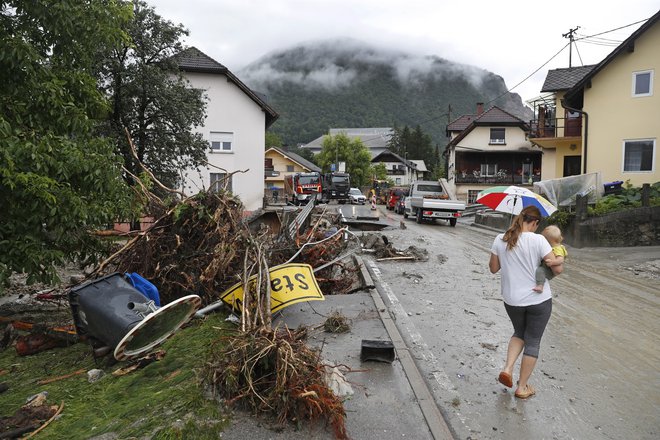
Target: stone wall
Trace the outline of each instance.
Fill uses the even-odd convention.
[[[660,206],[636,208],[595,217],[588,217],[581,221],[575,218],[572,223],[562,229],[565,243],[576,248],[587,247],[616,247],[639,246],[655,246],[660,245]],[[511,223],[511,217],[507,214],[491,212],[479,213],[478,211],[475,215],[475,223],[495,229],[505,231]],[[543,220],[539,226],[539,231],[547,225]]]
[[[575,247],[615,247],[660,245],[660,206],[636,208],[612,213],[596,217],[589,217],[581,221],[577,220],[564,231],[565,241]]]

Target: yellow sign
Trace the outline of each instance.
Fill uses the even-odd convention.
[[[269,271],[271,290],[271,312],[274,313],[286,307],[296,303],[315,300],[324,300],[324,297],[318,285],[313,273],[312,267],[307,264],[291,263],[273,267]],[[221,296],[221,300],[233,308],[242,309],[243,295],[243,283],[238,283],[225,291]],[[256,282],[256,274],[249,279],[248,283],[252,285]]]

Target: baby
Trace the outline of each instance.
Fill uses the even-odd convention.
[[[536,292],[542,292],[545,281],[547,278],[549,280],[562,273],[564,260],[567,255],[567,250],[562,244],[563,238],[561,231],[557,226],[551,225],[542,230],[542,234],[548,241],[552,248],[553,253],[553,257],[545,259],[536,270],[535,275],[536,286],[532,289]]]

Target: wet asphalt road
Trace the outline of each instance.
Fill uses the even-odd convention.
[[[464,221],[453,229],[443,222],[419,225],[379,206],[376,213],[367,207],[341,206],[344,215],[379,216],[394,227],[382,231],[399,250],[412,245],[426,249],[431,257],[425,262],[377,262],[379,281],[388,287],[386,303],[456,438],[467,439],[652,439],[660,438],[660,338],[660,286],[657,269],[660,258],[660,247],[574,249],[568,246],[569,258],[563,274],[550,282],[553,292],[553,314],[543,339],[539,361],[530,382],[537,388],[537,395],[526,401],[515,399],[512,391],[498,384],[496,378],[505,358],[506,345],[512,331],[501,300],[499,276],[490,274],[487,267],[490,246],[496,232],[475,227]],[[649,270],[656,270],[655,277],[649,276]]]

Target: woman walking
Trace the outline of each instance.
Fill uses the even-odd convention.
[[[534,291],[536,269],[543,260],[553,256],[551,245],[543,236],[535,233],[541,218],[540,211],[534,206],[528,206],[522,210],[505,233],[497,235],[492,246],[489,264],[490,273],[501,271],[501,290],[506,311],[513,325],[514,332],[509,342],[505,366],[499,375],[498,381],[508,387],[513,387],[513,370],[518,358],[523,354],[520,366],[520,373],[515,396],[524,399],[535,394],[535,390],[528,382],[536,364],[539,353],[540,341],[552,311],[552,297],[548,281],[546,281],[541,292]]]

